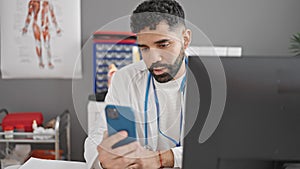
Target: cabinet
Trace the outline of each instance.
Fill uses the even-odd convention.
[[[4,136],[8,133],[0,132],[0,143],[5,143],[6,145],[6,152],[8,155],[9,151],[9,144],[12,143],[20,143],[41,144],[54,144],[55,154],[55,159],[59,159],[60,139],[65,133],[66,141],[61,143],[66,145],[66,152],[65,152],[67,161],[68,160],[70,160],[70,150],[71,146],[70,137],[70,114],[68,110],[67,110],[62,113],[56,117],[55,126],[54,131],[55,129],[55,133],[51,134],[42,134],[30,132],[16,132],[12,133],[13,137],[13,139],[5,139]],[[43,140],[33,139],[33,136],[51,136],[51,139],[47,139]],[[16,136],[25,136],[22,138],[16,138]]]

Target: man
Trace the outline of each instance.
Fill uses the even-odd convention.
[[[115,73],[113,77],[112,82],[105,100],[107,103],[132,107],[135,111],[137,132],[138,141],[113,149],[111,148],[114,144],[127,137],[127,133],[123,131],[111,136],[107,136],[105,114],[101,113],[102,118],[99,117],[98,128],[90,132],[85,144],[85,156],[88,166],[94,165],[95,168],[100,167],[109,169],[112,168],[171,168],[181,167],[182,159],[183,121],[185,74],[187,59],[184,52],[187,48],[191,40],[191,31],[185,27],[184,12],[181,6],[175,0],[149,0],[143,2],[136,8],[131,17],[131,28],[133,32],[137,34],[137,41],[143,60],[123,68]]]
[[[49,24],[50,24],[49,20],[51,20],[54,25],[56,29],[56,33],[60,36],[61,30],[58,26],[54,12],[54,9],[52,3],[48,0],[30,0],[28,4],[28,13],[25,21],[25,25],[23,29],[22,30],[23,34],[26,34],[28,30],[28,27],[31,21],[32,16],[33,17],[33,21],[32,25],[36,46],[36,53],[38,57],[39,61],[39,66],[40,68],[44,68],[45,66],[43,62],[42,53],[42,44],[41,40],[45,41],[44,42],[44,47],[45,47],[48,58],[48,66],[51,70],[54,66],[51,61],[51,59],[50,38],[51,38],[49,30]],[[41,12],[41,25],[38,24],[38,17],[40,14],[40,10]],[[49,17],[49,12],[50,14],[51,17]]]

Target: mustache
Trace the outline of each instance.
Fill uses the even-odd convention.
[[[155,68],[161,67],[168,68],[170,67],[170,65],[161,63],[159,62],[155,62],[157,63],[153,63],[150,67],[149,69],[152,70]]]

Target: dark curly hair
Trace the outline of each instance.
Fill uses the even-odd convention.
[[[162,21],[166,21],[169,26],[171,30],[180,24],[184,25],[185,27],[185,15],[183,10],[179,3],[174,0],[147,0],[143,2],[133,11],[133,13],[130,19],[131,20],[130,25],[132,32],[137,33],[139,32],[146,27],[150,27],[150,30],[155,30],[157,25]]]

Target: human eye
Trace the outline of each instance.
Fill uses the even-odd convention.
[[[168,42],[165,42],[158,44],[158,47],[161,48],[166,48],[170,46],[170,43]]]
[[[149,49],[149,47],[139,47],[139,50],[142,52],[147,52]]]

